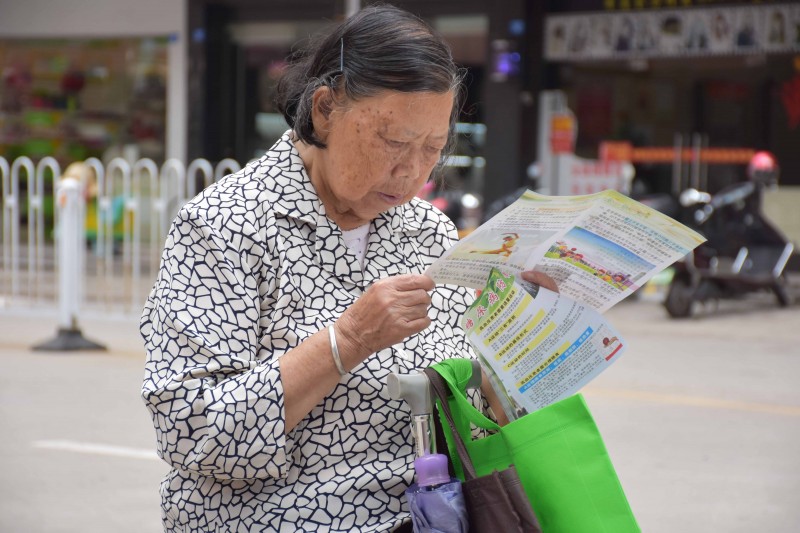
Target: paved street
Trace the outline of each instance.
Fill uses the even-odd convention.
[[[585,391],[642,529],[647,533],[796,532],[800,526],[800,447],[800,347],[800,306],[778,310],[770,297],[727,304],[717,313],[682,322],[670,321],[654,300],[622,302],[607,315],[630,344],[623,357]],[[85,335],[108,346],[110,352],[59,354],[29,351],[30,347],[55,335],[55,316],[0,310],[0,413],[2,472],[0,476],[0,533],[115,532],[147,533],[160,531],[158,484],[167,467],[154,457],[154,431],[138,394],[143,362],[135,318],[87,316],[81,322]]]

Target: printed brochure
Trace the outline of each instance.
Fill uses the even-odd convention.
[[[470,341],[497,390],[505,392],[506,411],[510,419],[545,406],[575,393],[620,357],[627,345],[618,333],[600,314],[631,294],[656,274],[706,240],[701,235],[661,213],[613,190],[607,190],[591,195],[550,197],[528,191],[519,199],[447,251],[425,271],[435,282],[463,285],[483,290],[463,318],[462,324]],[[519,273],[533,269],[544,272],[557,282],[559,293],[531,285],[517,277]]]

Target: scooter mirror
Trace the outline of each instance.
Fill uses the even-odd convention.
[[[701,203],[706,204],[711,201],[711,195],[708,193],[699,191],[693,188],[685,189],[680,195],[678,200],[683,207],[687,207]]]

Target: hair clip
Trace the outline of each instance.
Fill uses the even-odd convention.
[[[344,45],[343,36],[340,41],[340,69],[339,69],[342,74],[344,73],[344,65],[343,61]]]

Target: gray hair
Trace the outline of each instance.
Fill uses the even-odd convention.
[[[422,20],[409,12],[387,5],[374,5],[365,8],[291,57],[287,68],[278,83],[275,100],[278,108],[299,139],[306,143],[322,148],[327,147],[315,133],[311,116],[313,95],[318,88],[325,86],[331,88],[335,96],[343,95],[351,101],[373,96],[382,91],[454,93],[454,98],[447,144],[442,152],[442,159],[452,152],[455,142],[455,126],[463,97],[464,70],[456,66],[449,47],[439,33]]]

